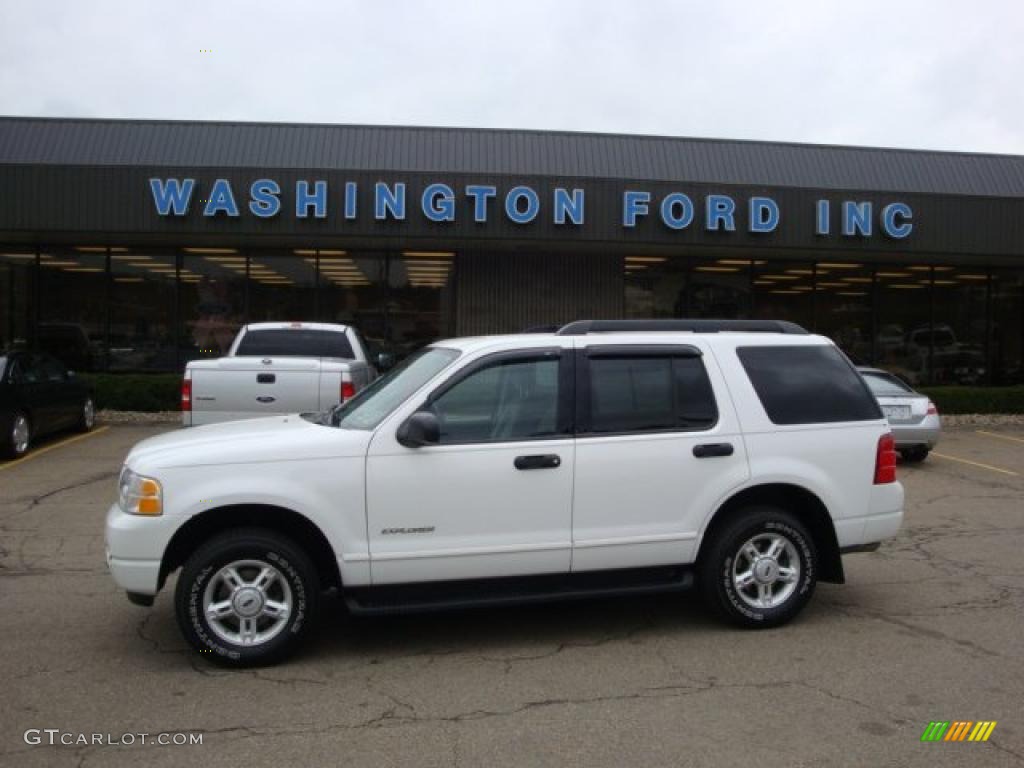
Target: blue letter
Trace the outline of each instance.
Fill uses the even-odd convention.
[[[749,201],[749,231],[760,233],[772,232],[777,228],[780,218],[779,206],[772,198],[764,197],[752,197]]]
[[[668,195],[663,199],[660,208],[662,221],[670,228],[676,230],[684,229],[691,224],[694,216],[694,210],[691,198],[683,193],[676,192]],[[679,207],[679,214],[675,215],[675,209]]]
[[[646,216],[648,212],[648,204],[650,200],[650,193],[643,191],[625,191],[623,201],[623,226],[628,227],[635,227],[636,225],[638,216]]]
[[[355,220],[357,213],[357,183],[349,181],[344,184],[344,217],[348,220]]]
[[[564,224],[567,216],[573,224],[581,226],[584,222],[584,190],[576,188],[572,190],[571,199],[567,190],[563,188],[554,188],[554,224]]]
[[[438,183],[428,185],[425,189],[422,196],[421,205],[424,214],[429,220],[438,222],[455,220],[455,210],[454,193],[449,185]]]
[[[843,216],[842,235],[847,236],[854,236],[858,234],[868,237],[872,235],[872,204],[868,202],[857,203],[852,201],[843,201]]]
[[[830,231],[830,205],[829,201],[825,199],[817,200],[816,209],[816,235],[828,235]]]
[[[726,195],[708,195],[706,199],[706,231],[716,231],[723,227],[719,226],[720,222],[726,231],[735,231],[735,223],[734,218],[735,204],[733,199]]]
[[[309,208],[313,206],[315,218],[325,218],[327,206],[327,186],[326,181],[319,180],[314,183],[314,191],[309,193],[309,183],[303,179],[296,182],[296,217],[305,219],[308,215]]]
[[[912,216],[912,209],[905,203],[897,202],[885,206],[882,211],[882,224],[884,232],[890,237],[900,239],[907,237],[913,229],[913,224],[909,222]]]
[[[506,196],[505,207],[508,218],[513,222],[519,224],[525,224],[531,222],[537,215],[539,211],[539,198],[536,192],[528,186],[518,186],[511,189]],[[526,200],[527,206],[525,210],[520,211],[519,200]]]
[[[496,196],[496,187],[483,185],[467,185],[465,189],[466,195],[474,199],[474,220],[478,223],[483,223],[487,221],[487,199]]]
[[[182,216],[187,213],[195,182],[194,178],[186,178],[183,183],[174,178],[165,181],[155,178],[150,178],[151,191],[158,215],[166,216],[173,212],[174,216]]]
[[[251,184],[249,208],[253,215],[262,218],[269,218],[278,214],[280,210],[280,201],[277,197],[280,193],[280,187],[276,181],[269,179],[260,179]]]
[[[210,195],[203,213],[204,217],[211,217],[220,212],[224,212],[231,217],[238,217],[239,213],[232,189],[229,181],[221,178],[216,180],[211,189]]]
[[[375,219],[380,220],[387,219],[390,212],[391,217],[397,220],[405,220],[405,184],[400,182],[395,183],[393,193],[385,182],[377,182],[375,189]]]

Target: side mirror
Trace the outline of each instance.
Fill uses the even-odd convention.
[[[376,357],[376,367],[382,371],[386,371],[393,367],[395,363],[395,357],[393,353],[389,352],[379,352]]]
[[[440,424],[435,414],[429,411],[416,411],[397,429],[396,438],[400,444],[410,448],[415,448],[430,445],[438,444],[440,440]]]

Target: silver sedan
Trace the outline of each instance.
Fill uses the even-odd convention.
[[[897,449],[905,462],[922,462],[938,441],[941,434],[941,420],[936,407],[927,396],[917,392],[899,378],[883,370],[859,366],[859,371],[879,403],[891,426]]]

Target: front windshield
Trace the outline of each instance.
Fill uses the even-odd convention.
[[[392,411],[457,358],[459,354],[458,350],[436,347],[428,347],[407,358],[387,374],[379,378],[343,405],[338,406],[332,411],[330,422],[343,428],[369,430],[376,428]]]

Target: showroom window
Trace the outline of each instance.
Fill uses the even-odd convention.
[[[626,255],[623,262],[626,318],[663,318],[684,317],[707,318],[744,318],[750,316],[750,269],[753,262],[749,259],[731,258],[694,260],[679,256]]]
[[[245,320],[247,259],[234,248],[187,248],[181,257],[181,277],[179,286],[178,363],[182,367],[188,360],[220,357],[226,353],[237,332]]]
[[[33,285],[36,258],[34,250],[10,246],[0,246],[0,352],[13,347],[28,346],[32,327]]]
[[[298,256],[289,251],[275,252],[249,251],[249,270],[247,322],[280,321],[316,321],[316,274],[315,257],[311,259]]]
[[[311,264],[319,263],[319,319],[325,322],[353,325],[360,332],[372,359],[387,350],[386,255],[379,252],[335,250],[297,250],[296,254]]]
[[[814,294],[815,264],[808,262],[772,261],[765,260],[754,264],[752,278],[753,318],[792,321],[810,330],[815,328],[815,298]]]
[[[1024,385],[1024,269],[995,269],[992,278],[991,305],[991,358],[992,372],[991,383],[998,385]]]
[[[856,365],[869,365],[874,358],[876,347],[884,343],[892,343],[892,328],[886,333],[874,329],[873,316],[874,270],[872,266],[850,261],[837,261],[818,262],[815,266],[815,332],[831,337]]]
[[[38,274],[40,303],[36,333],[36,348],[54,356],[69,368],[78,371],[104,370],[107,366],[108,352],[106,344],[109,291],[106,248],[84,246],[79,248],[47,249],[40,252]]]
[[[391,254],[388,262],[387,327],[390,350],[400,358],[447,334],[451,324],[454,290],[453,286],[455,254],[451,252],[421,251],[405,251]]]
[[[176,288],[176,252],[130,248],[110,248],[111,275],[109,311],[108,368],[112,371],[173,370],[177,367],[174,328]]]

